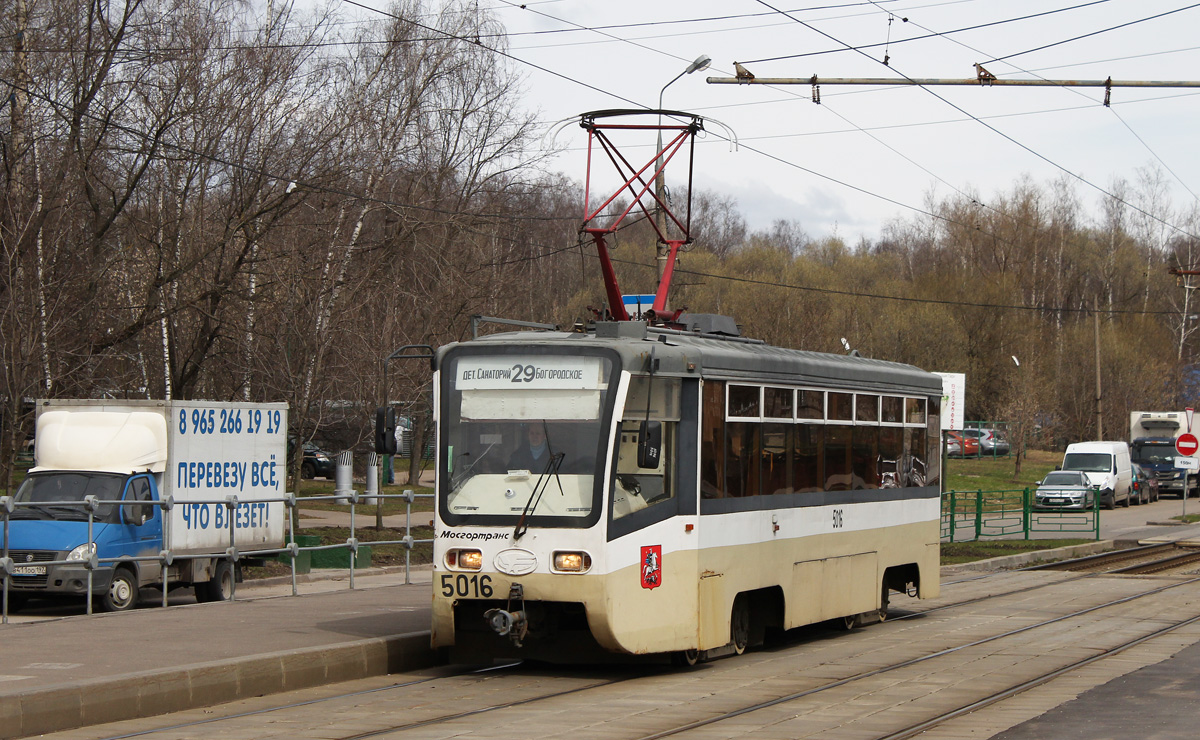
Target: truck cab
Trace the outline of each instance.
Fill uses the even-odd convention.
[[[1157,479],[1160,493],[1181,495],[1195,495],[1200,485],[1200,477],[1176,466],[1177,451],[1175,444],[1180,435],[1188,430],[1189,420],[1185,412],[1169,411],[1133,411],[1130,417],[1130,454],[1132,461],[1140,465]]]
[[[12,500],[17,504],[10,515],[9,541],[2,541],[13,561],[13,576],[10,583],[10,605],[20,605],[30,597],[77,597],[87,593],[91,570],[91,593],[101,609],[118,612],[136,606],[139,586],[159,581],[162,567],[157,559],[137,561],[133,558],[157,558],[163,546],[163,530],[157,483],[152,473],[121,474],[113,472],[52,470],[29,473]]]
[[[1188,471],[1176,467],[1175,460],[1178,454],[1175,448],[1175,439],[1167,437],[1136,438],[1131,445],[1131,460],[1142,467],[1157,479],[1160,492],[1182,495],[1188,480]],[[1195,484],[1192,479],[1192,488]]]

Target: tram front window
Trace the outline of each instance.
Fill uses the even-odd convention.
[[[602,465],[601,445],[611,362],[602,357],[554,356],[499,357],[463,355],[447,363],[450,380],[442,433],[447,445],[440,493],[445,513],[502,524],[517,520],[528,507],[527,520],[545,518],[587,519],[596,508],[594,487]]]

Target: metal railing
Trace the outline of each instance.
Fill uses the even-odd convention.
[[[154,562],[162,567],[162,605],[166,607],[170,585],[169,567],[177,561],[206,558],[228,561],[232,571],[240,559],[286,554],[290,563],[292,595],[298,595],[296,561],[302,552],[349,549],[350,589],[354,589],[360,543],[355,534],[356,507],[363,504],[375,506],[376,500],[397,499],[405,501],[405,536],[397,540],[370,541],[371,546],[397,545],[405,548],[405,584],[411,583],[411,553],[416,544],[433,544],[433,539],[416,539],[412,537],[412,506],[417,498],[433,498],[433,493],[418,493],[406,488],[401,494],[382,494],[371,492],[367,497],[354,491],[300,498],[290,493],[278,498],[254,499],[254,503],[282,503],[287,507],[289,525],[286,544],[279,548],[241,549],[237,548],[233,517],[239,506],[249,502],[230,495],[224,499],[188,500],[187,505],[214,505],[226,508],[229,524],[229,547],[223,552],[177,554],[168,547],[155,555],[97,558],[94,528],[97,511],[103,506],[136,507],[155,506],[162,512],[163,543],[171,542],[172,510],[178,503],[169,496],[157,501],[101,500],[89,495],[84,500],[19,502],[11,496],[0,497],[0,521],[3,529],[4,545],[0,553],[0,624],[8,624],[10,592],[37,597],[37,592],[28,591],[12,592],[13,578],[25,578],[20,569],[31,566],[14,562],[10,553],[12,515],[19,509],[52,506],[81,508],[87,515],[86,557],[74,559],[38,560],[33,567],[44,567],[48,576],[50,566],[80,564],[88,572],[85,598],[87,614],[93,614],[94,571],[123,563]],[[301,546],[296,542],[296,509],[301,502],[334,501],[350,505],[349,535],[346,541],[323,545]],[[236,600],[236,576],[229,600]]]
[[[1037,511],[1033,510],[1033,489],[1027,487],[1023,489],[959,491],[944,491],[941,500],[941,541],[946,542],[967,542],[990,538],[1013,538],[1019,535],[1026,539],[1035,534],[1056,534],[1091,535],[1096,541],[1100,538],[1099,515],[1099,496],[1094,496],[1091,508],[1070,510]]]

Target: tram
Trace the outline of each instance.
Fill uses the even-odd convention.
[[[602,656],[659,656],[685,663],[748,649],[773,631],[834,619],[848,627],[885,619],[892,593],[929,598],[939,594],[940,377],[908,365],[861,357],[785,349],[740,336],[731,319],[683,313],[671,328],[643,321],[597,321],[582,331],[511,332],[445,346],[434,355],[437,468],[431,643],[463,661],[500,657],[585,661]]]

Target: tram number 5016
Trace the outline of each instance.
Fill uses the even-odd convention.
[[[441,576],[441,592],[444,597],[453,597],[490,598],[493,594],[492,581],[491,576],[487,575],[445,574]]]
[[[839,529],[843,527],[843,509],[832,509],[832,527],[835,529]]]

